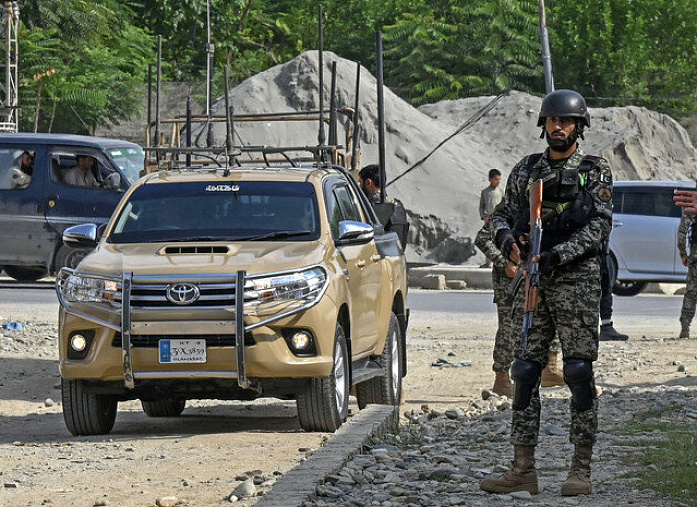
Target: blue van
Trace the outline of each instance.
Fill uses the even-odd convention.
[[[71,248],[63,244],[61,238],[63,231],[70,226],[88,222],[100,224],[106,222],[127,188],[140,176],[144,168],[144,151],[139,145],[125,141],[85,136],[62,134],[11,133],[0,135],[0,265],[10,277],[22,281],[32,281],[57,272],[62,266],[74,267],[88,251]]]

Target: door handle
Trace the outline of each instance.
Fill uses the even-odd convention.
[[[363,268],[366,264],[366,261],[361,259],[359,260],[358,260],[356,264],[359,268]]]
[[[371,261],[376,262],[380,261],[382,257],[378,254],[373,254],[371,257]]]

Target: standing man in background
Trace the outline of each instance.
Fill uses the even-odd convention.
[[[504,194],[504,190],[500,187],[501,179],[501,172],[497,169],[493,168],[488,172],[489,186],[482,190],[480,197],[479,210],[480,218],[484,221],[485,225],[488,221],[496,206],[502,201]],[[488,268],[492,266],[491,260],[487,257],[484,264],[480,267]]]
[[[688,269],[686,288],[680,316],[681,330],[679,338],[690,338],[689,332],[691,323],[694,317],[697,304],[697,215],[688,212],[684,212],[679,225],[677,244],[682,262]]]

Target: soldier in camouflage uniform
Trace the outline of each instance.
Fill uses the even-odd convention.
[[[684,296],[680,319],[681,327],[680,338],[689,338],[689,331],[690,325],[694,317],[697,304],[697,215],[689,213],[684,213],[681,219],[678,231],[678,235],[677,244],[683,264],[688,267],[686,291]]]
[[[502,396],[513,397],[513,386],[510,380],[509,370],[514,357],[515,337],[510,328],[511,299],[508,294],[508,289],[516,270],[516,265],[504,256],[494,243],[488,222],[486,222],[475,237],[475,244],[492,263],[492,281],[494,293],[494,302],[497,306],[498,322],[498,327],[495,338],[493,357],[494,362],[492,368],[495,373],[495,380],[492,390]]]
[[[562,486],[562,495],[591,494],[590,465],[593,445],[596,441],[598,405],[592,364],[598,357],[598,337],[600,286],[599,250],[610,232],[612,216],[612,175],[607,161],[598,157],[585,156],[577,144],[585,127],[590,127],[590,117],[584,98],[572,90],[556,90],[543,99],[538,121],[549,146],[544,153],[527,156],[515,166],[508,180],[504,200],[491,217],[492,231],[499,249],[515,262],[525,251],[525,233],[529,232],[529,186],[537,179],[543,180],[543,227],[541,253],[538,259],[541,276],[539,300],[526,352],[517,347],[511,374],[515,382],[511,439],[515,456],[512,470],[500,477],[482,480],[480,487],[485,491],[503,493],[521,491],[538,492],[534,453],[538,441],[541,405],[539,391],[541,371],[547,361],[550,344],[556,333],[561,341],[564,363],[564,378],[571,392],[570,411],[571,415],[570,440],[575,447],[568,478]],[[521,329],[524,310],[524,291],[519,291],[514,302],[512,322],[515,329]]]

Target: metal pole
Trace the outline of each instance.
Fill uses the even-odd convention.
[[[224,86],[225,100],[226,122],[226,147],[229,155],[233,147],[232,128],[231,107],[230,103],[229,92],[229,69],[228,65],[224,65]]]
[[[542,60],[544,72],[546,93],[549,94],[555,90],[554,85],[553,76],[551,55],[548,30],[547,31],[544,0],[539,0],[540,20],[540,36],[542,51]]]
[[[324,69],[323,60],[323,14],[322,5],[318,5],[318,30],[319,64],[319,125],[318,144],[322,147],[325,143],[324,117],[323,104],[324,106],[323,97],[323,73]],[[318,152],[320,159],[323,159],[323,152]]]
[[[156,94],[155,115],[156,119],[155,130],[155,138],[152,146],[159,146],[160,138],[159,140],[160,130],[160,102],[161,80],[161,69],[162,47],[162,36],[158,34],[157,43],[157,57],[156,80]],[[157,157],[159,161],[159,152]]]
[[[191,99],[191,94],[187,95],[186,112],[186,147],[191,149],[192,143],[192,122]],[[191,168],[191,161],[192,159],[190,151],[187,151],[186,158],[186,166]]]
[[[210,10],[210,1],[207,0],[207,42],[206,46],[207,58],[207,123],[208,127],[207,138],[207,146],[210,147],[214,145],[212,118],[213,77],[214,67],[214,44],[211,43],[211,33]]]
[[[359,108],[360,100],[360,80],[361,66],[360,62],[357,62],[356,85],[353,124],[352,154],[351,157],[351,170],[354,171],[357,169],[358,156],[360,136]]]
[[[376,54],[377,76],[378,125],[379,160],[380,174],[380,202],[385,202],[386,169],[385,166],[386,161],[385,150],[385,121],[384,100],[383,67],[382,42],[382,35],[379,30],[376,34]]]
[[[336,89],[337,67],[337,62],[333,60],[332,65],[331,77],[330,96],[330,105],[329,128],[329,145],[334,146],[338,144],[337,136],[338,136],[336,121],[337,121],[336,100]]]
[[[148,65],[148,82],[147,95],[148,93],[147,100],[147,127],[149,130],[152,119],[152,72],[153,66],[150,62]]]

